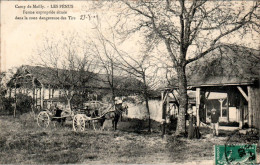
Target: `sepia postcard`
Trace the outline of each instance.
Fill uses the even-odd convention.
[[[188,164],[218,165],[235,164],[260,164],[260,12],[260,1],[226,0],[221,1],[207,0],[136,0],[102,1],[52,0],[40,1],[26,0],[15,1],[1,0],[0,21],[0,143],[0,164]]]

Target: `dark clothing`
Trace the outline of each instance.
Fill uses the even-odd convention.
[[[192,115],[190,115],[189,123],[189,127],[188,138],[192,139],[195,138],[199,139],[201,136],[201,134],[199,130],[199,127],[196,126],[196,117]]]
[[[218,111],[211,111],[211,123],[218,123],[219,121],[219,119],[220,115]]]

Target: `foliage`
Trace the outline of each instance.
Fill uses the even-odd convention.
[[[10,98],[0,97],[0,113],[1,115],[6,114],[4,115],[9,115],[13,113],[13,110],[12,103],[14,103],[14,98]]]
[[[20,114],[26,113],[31,111],[31,107],[33,103],[32,99],[33,98],[24,94],[17,94],[16,98],[17,108],[16,106],[17,110],[16,114],[17,113],[21,113]],[[1,105],[0,109],[0,113],[2,114],[9,115],[13,114],[14,108],[15,98],[4,97],[0,97],[0,105]]]
[[[86,95],[82,94],[75,94],[72,99],[71,102],[72,105],[77,107],[81,107],[83,103],[87,101],[88,99],[88,97]]]
[[[23,94],[17,94],[16,98],[17,100],[17,111],[21,114],[28,112],[32,111],[31,110],[31,107],[33,103],[32,98],[33,97]]]

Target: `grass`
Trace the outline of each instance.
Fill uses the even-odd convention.
[[[64,126],[54,125],[52,123],[50,128],[44,129],[39,128],[33,118],[32,114],[24,114],[18,118],[14,118],[10,116],[4,116],[0,117],[0,164],[54,164],[77,163],[105,164],[124,163],[160,163],[183,162],[207,160],[211,160],[214,158],[213,147],[216,144],[225,144],[226,136],[231,133],[225,130],[220,137],[213,138],[209,135],[210,130],[206,128],[201,129],[203,136],[201,139],[196,139],[192,140],[184,138],[178,138],[168,135],[163,140],[160,135],[158,123],[153,122],[153,132],[149,134],[145,132],[146,126],[146,122],[136,119],[120,122],[118,131],[97,131],[89,130],[79,133],[73,132],[70,123]]]

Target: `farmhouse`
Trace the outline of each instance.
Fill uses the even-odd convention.
[[[89,95],[85,97],[92,96],[96,99],[102,95],[108,94],[111,90],[108,79],[107,80],[108,76],[104,74],[97,74],[92,72],[88,72],[84,71],[80,73],[79,71],[68,71],[64,70],[38,66],[29,66],[28,65],[19,67],[16,72],[6,86],[8,87],[7,94],[8,97],[14,97],[18,93],[22,93],[31,96],[33,100],[35,107],[42,107],[46,106],[46,102],[50,100],[59,100],[66,94],[63,92],[70,92],[63,89],[69,89],[73,82],[73,92]],[[126,94],[136,94],[140,92],[143,85],[139,80],[130,77],[114,76],[114,84],[115,92],[117,96],[122,96]],[[71,76],[73,78],[70,83],[67,76]]]
[[[260,90],[259,86],[260,74],[260,51],[254,49],[233,45],[225,45],[203,58],[197,61],[192,63],[187,66],[187,73],[188,89],[196,92],[196,103],[195,108],[198,124],[199,126],[200,122],[206,123],[209,121],[210,111],[213,108],[219,110],[221,115],[220,121],[229,122],[235,121],[239,123],[240,128],[246,124],[259,128],[260,128],[260,123],[258,122],[260,118]],[[171,85],[164,90],[171,92],[178,90],[176,86],[176,80],[172,80]]]

